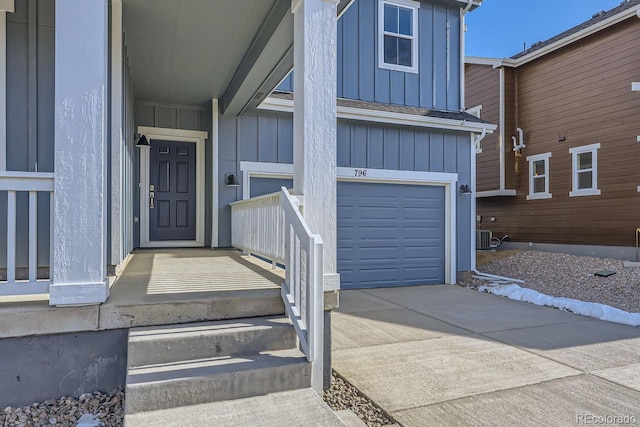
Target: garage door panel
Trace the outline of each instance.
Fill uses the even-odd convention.
[[[445,227],[444,218],[444,187],[417,185],[364,183],[356,182],[338,182],[338,267],[343,288],[378,287],[443,283],[445,258],[444,249]]]

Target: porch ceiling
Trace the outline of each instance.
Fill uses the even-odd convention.
[[[150,101],[191,105],[207,103],[213,98],[219,99],[221,111],[226,116],[239,114],[248,104],[257,105],[261,97],[269,93],[293,67],[293,16],[290,11],[291,0],[123,0],[124,28],[136,98]],[[338,14],[350,6],[353,0],[341,0],[338,6]]]
[[[244,106],[253,96],[286,55],[293,43],[293,19],[289,9],[291,0],[124,0],[123,7],[125,35],[137,99],[184,104],[201,104],[216,98],[222,99],[227,93],[226,108],[233,103],[235,96],[242,94]],[[279,78],[283,78],[287,71],[281,71]]]

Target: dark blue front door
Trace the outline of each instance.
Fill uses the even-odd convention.
[[[155,140],[151,140],[149,193],[150,191],[149,220],[149,241],[186,240],[196,240],[196,143]]]

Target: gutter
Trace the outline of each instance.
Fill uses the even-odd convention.
[[[420,127],[450,130],[477,133],[492,133],[498,126],[491,124],[474,122],[470,122],[465,120],[447,119],[417,115],[343,106],[337,105],[337,118],[352,120]],[[293,113],[293,100],[270,97],[269,95],[258,107],[257,109]]]

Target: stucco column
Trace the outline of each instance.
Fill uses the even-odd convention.
[[[108,296],[109,288],[106,279],[106,248],[107,194],[106,190],[107,136],[106,120],[107,110],[108,64],[108,0],[56,0],[55,57],[55,197],[53,244],[53,282],[50,289],[50,305],[94,304],[104,302]]]
[[[339,277],[337,273],[336,200],[337,157],[336,134],[337,12],[338,0],[292,0],[292,10],[294,18],[294,194],[304,196],[303,214],[313,233],[320,234],[324,242],[324,282],[325,290],[339,289]]]

